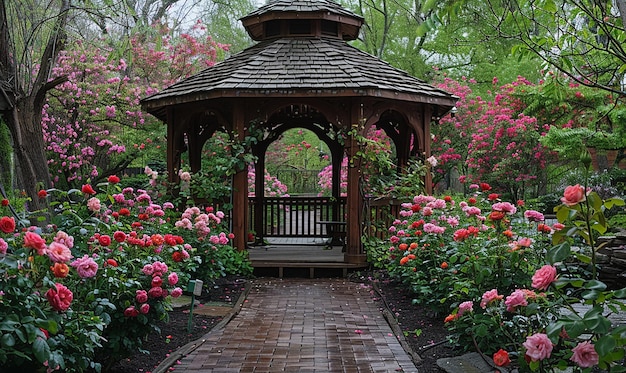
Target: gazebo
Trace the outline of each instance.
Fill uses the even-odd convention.
[[[364,223],[363,210],[364,200],[359,187],[361,176],[358,136],[364,136],[372,125],[383,129],[396,146],[397,164],[401,170],[412,157],[430,157],[430,124],[455,106],[457,98],[418,79],[348,44],[357,38],[364,19],[329,0],[275,0],[242,18],[241,23],[257,44],[142,101],[142,108],[167,124],[167,167],[169,180],[177,183],[182,154],[187,150],[191,171],[199,171],[202,165],[201,153],[204,143],[217,131],[228,131],[243,139],[253,125],[263,131],[263,139],[251,150],[258,156],[255,175],[263,175],[266,147],[287,129],[304,128],[314,131],[332,152],[333,178],[332,194],[335,200],[340,198],[339,173],[344,153],[351,161],[348,169],[346,203],[344,216],[333,216],[345,224],[346,237],[344,260],[346,265],[357,266],[367,264],[361,238]],[[232,229],[235,234],[234,244],[240,250],[247,249],[247,233],[250,226],[259,227],[264,223],[261,211],[265,197],[259,192],[253,200],[257,207],[254,214],[249,214],[247,169],[235,173],[233,181]],[[256,191],[263,191],[263,177],[256,177]],[[425,186],[430,187],[430,175]]]

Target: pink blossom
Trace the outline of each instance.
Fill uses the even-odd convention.
[[[34,232],[29,231],[24,234],[24,247],[35,249],[39,255],[44,255],[46,248],[46,243],[44,239],[38,234]]]
[[[54,238],[53,239],[54,242],[57,242],[63,244],[69,248],[71,249],[73,246],[74,242],[74,238],[63,231],[58,231]]]
[[[530,221],[533,222],[537,222],[544,221],[545,219],[543,214],[537,211],[533,210],[528,210],[524,212],[524,216]]]
[[[545,265],[537,270],[532,277],[532,287],[539,290],[545,290],[549,287],[551,283],[555,281],[557,276],[556,268],[550,265]]]
[[[147,302],[148,298],[148,296],[147,291],[139,289],[141,290],[136,290],[136,295],[135,297],[137,302],[139,303],[143,303]]]
[[[61,263],[69,261],[72,257],[71,250],[65,245],[61,243],[57,242],[52,242],[46,250],[46,252],[51,261],[57,263],[55,262]]]
[[[149,276],[153,274],[154,272],[154,267],[150,264],[146,264],[142,269],[142,271],[144,274]]]
[[[84,278],[90,278],[95,276],[98,269],[98,265],[92,258],[85,254],[82,258],[77,259],[71,263],[72,267],[76,268],[79,277]]]
[[[150,305],[147,303],[142,303],[139,308],[139,312],[142,314],[146,314],[148,313],[150,309]]]
[[[488,305],[492,302],[498,300],[500,300],[504,297],[501,295],[499,295],[497,289],[491,289],[493,290],[486,291],[482,296],[480,307],[484,309]]]
[[[0,238],[0,255],[2,255],[6,254],[8,247],[8,243],[2,238]]]
[[[182,295],[182,289],[178,287],[177,287],[173,289],[172,288],[171,295],[174,298],[180,297],[178,296]]]
[[[461,317],[465,312],[472,312],[473,310],[473,302],[471,301],[464,301],[466,302],[462,302],[459,306],[459,309],[457,315],[457,317]]]
[[[528,305],[525,294],[524,290],[516,289],[511,295],[507,296],[505,300],[506,310],[509,312],[515,312],[516,307],[521,306],[526,306]]]
[[[591,367],[599,363],[599,356],[595,349],[594,345],[587,341],[585,341],[580,343],[572,349],[573,354],[570,360],[574,362],[582,368],[586,368]]]
[[[509,215],[515,214],[517,210],[517,208],[512,204],[508,202],[497,202],[499,203],[495,203],[491,206],[493,211],[498,211],[503,212]]]
[[[173,272],[168,275],[168,283],[171,285],[175,285],[177,284],[179,280],[178,276],[176,272]]]
[[[91,197],[87,202],[87,206],[90,211],[95,212],[99,212],[101,208],[101,204],[100,200],[96,197]]]
[[[153,288],[149,289],[148,294],[149,298],[161,298],[163,295],[163,289],[160,287],[151,287]]]
[[[543,360],[550,357],[553,348],[553,344],[547,336],[547,335],[542,333],[538,333],[527,337],[527,338],[523,345],[526,349],[526,355],[533,361],[538,361]]]

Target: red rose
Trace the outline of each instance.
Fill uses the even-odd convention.
[[[480,187],[482,191],[488,191],[492,189],[490,185],[487,183],[480,183]]]
[[[5,233],[11,233],[15,231],[16,226],[14,218],[5,216],[1,218],[0,219],[0,230]]]
[[[7,199],[2,199],[1,204],[3,206],[8,206],[9,204],[9,200]]]
[[[120,182],[120,178],[115,175],[112,175],[108,177],[108,182],[112,184],[116,184]]]
[[[114,240],[121,243],[122,241],[123,243],[126,239],[126,235],[124,232],[120,231],[116,231],[113,236]]]
[[[130,210],[127,208],[121,208],[119,211],[119,215],[124,216],[130,216]]]
[[[501,367],[510,364],[510,360],[508,352],[502,349],[498,350],[495,354],[494,352],[493,358],[494,362],[495,365]]]
[[[118,267],[118,263],[113,259],[107,259],[105,263],[105,265],[110,265],[112,267]]]
[[[111,240],[110,236],[106,235],[101,235],[98,239],[100,245],[105,246],[105,247],[110,245],[111,244]]]
[[[183,256],[181,252],[177,251],[176,251],[172,253],[172,258],[174,262],[182,262],[183,260]]]
[[[96,194],[96,193],[92,186],[88,184],[84,185],[83,185],[81,189],[82,193],[90,195],[92,195]]]
[[[492,193],[488,195],[488,199],[492,201],[494,201],[498,199],[499,198],[499,194],[495,193]]]
[[[45,199],[48,195],[47,191],[42,189],[38,191],[38,197],[41,199]]]

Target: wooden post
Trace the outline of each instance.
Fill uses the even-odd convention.
[[[363,200],[360,192],[361,164],[361,159],[357,155],[359,148],[359,144],[354,135],[350,135],[347,141],[348,170],[347,191],[347,243],[345,259],[348,263],[358,264],[362,264],[366,263],[366,256],[363,251],[361,240],[361,231]],[[352,105],[350,122],[352,130],[356,130],[357,134],[362,134],[362,112],[360,104]]]
[[[237,172],[233,178],[233,196],[232,200],[233,206],[231,220],[232,218],[232,230],[235,236],[234,241],[234,246],[240,251],[247,249],[247,219],[248,191],[247,166],[244,169]],[[241,141],[245,138],[245,118],[244,114],[245,103],[243,102],[236,106],[233,112],[233,127],[237,136],[236,140]]]

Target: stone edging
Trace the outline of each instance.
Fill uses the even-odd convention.
[[[155,368],[151,373],[167,373],[171,367],[175,365],[175,362],[188,355],[203,344],[206,340],[208,335],[209,335],[224,328],[240,311],[251,288],[251,281],[246,281],[245,290],[240,295],[233,307],[231,311],[206,334],[198,340],[190,342],[174,351]]]

